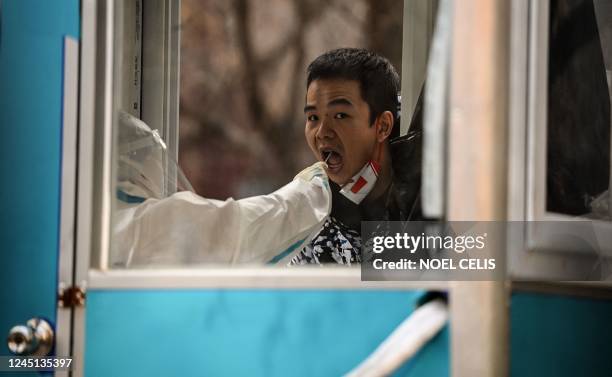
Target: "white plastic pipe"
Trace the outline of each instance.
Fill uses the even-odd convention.
[[[384,340],[372,354],[345,376],[350,377],[371,377],[386,376],[392,373],[412,357],[430,340],[441,330],[446,323],[449,315],[446,303],[440,298],[429,302],[418,308],[391,333],[388,338]]]

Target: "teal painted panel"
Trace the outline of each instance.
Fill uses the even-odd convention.
[[[549,295],[516,293],[511,297],[511,377],[544,377],[548,376],[561,377],[587,376],[592,377],[612,377],[612,301],[601,301]]]
[[[33,316],[42,316],[55,321],[59,216],[63,65],[63,39],[65,35],[79,37],[79,0],[0,0],[0,116],[0,170],[3,174],[0,189],[0,269],[0,334],[6,335],[12,325],[21,324]],[[1,346],[0,355],[8,354],[7,347]]]
[[[232,291],[189,290],[147,291],[105,291],[89,290],[87,302],[86,333],[86,376],[295,376],[338,376],[348,371],[369,355],[394,328],[413,311],[416,302],[421,296],[421,292],[371,291],[263,291],[258,290]],[[448,333],[446,329],[411,362],[396,375],[404,376],[448,376]]]

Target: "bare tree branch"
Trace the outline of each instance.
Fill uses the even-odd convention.
[[[263,102],[260,97],[259,73],[257,69],[257,64],[250,35],[250,9],[248,0],[234,0],[234,6],[237,22],[237,40],[239,49],[243,59],[242,72],[247,100],[256,128],[264,130],[269,127],[268,116],[266,109]]]

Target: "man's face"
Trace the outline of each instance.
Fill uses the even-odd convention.
[[[370,127],[370,110],[368,105],[362,97],[358,81],[340,79],[326,80],[314,80],[307,89],[306,104],[304,110],[306,118],[305,136],[310,147],[317,159],[323,161],[327,160],[328,167],[327,174],[332,181],[340,185],[347,183],[369,160],[373,158],[376,144],[376,127]]]

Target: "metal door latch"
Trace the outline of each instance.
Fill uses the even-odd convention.
[[[77,286],[64,287],[60,286],[58,293],[58,306],[62,308],[85,307],[86,292],[81,287]]]

